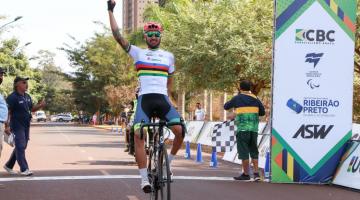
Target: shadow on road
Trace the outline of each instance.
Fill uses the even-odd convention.
[[[114,161],[100,160],[96,160],[94,161],[80,161],[73,163],[65,163],[63,164],[70,165],[100,165],[104,165],[121,166],[136,166],[136,162],[133,160],[132,162],[131,160],[127,161]]]

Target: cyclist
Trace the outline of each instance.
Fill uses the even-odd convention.
[[[120,45],[134,60],[140,84],[140,89],[137,107],[136,110],[134,123],[135,137],[135,155],[141,177],[141,188],[145,193],[149,193],[153,190],[148,178],[146,154],[144,146],[144,138],[140,139],[140,128],[141,122],[149,123],[152,114],[155,112],[159,118],[172,122],[180,122],[180,116],[170,101],[168,94],[171,94],[172,76],[175,70],[174,63],[174,57],[172,53],[159,49],[161,39],[161,35],[163,30],[161,24],[154,22],[149,22],[144,25],[144,38],[148,46],[148,49],[142,49],[129,43],[121,34],[114,16],[113,11],[116,4],[114,0],[108,0],[108,10],[111,28],[113,35],[116,40]],[[175,135],[175,137],[171,151],[169,155],[169,161],[170,165],[181,146],[183,141],[181,126],[173,126],[171,129]]]
[[[129,155],[134,155],[134,123],[135,115],[137,104],[139,89],[141,88],[136,88],[135,95],[136,98],[130,103],[131,107],[131,111],[128,113],[130,114],[129,116],[127,130],[127,143],[129,151]]]

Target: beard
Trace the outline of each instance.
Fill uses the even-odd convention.
[[[149,48],[151,49],[155,49],[159,48],[160,44],[161,39],[160,41],[159,39],[159,42],[155,45],[150,42],[151,41],[146,40],[146,42]]]

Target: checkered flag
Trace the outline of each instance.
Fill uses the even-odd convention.
[[[236,134],[236,127],[233,119],[230,121],[226,121],[220,124],[217,124],[214,126],[212,140],[213,146],[216,147],[216,151],[219,152],[228,152],[232,151],[232,149],[236,141],[235,132]]]

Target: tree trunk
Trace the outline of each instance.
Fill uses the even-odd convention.
[[[178,94],[177,104],[180,116],[184,119],[185,119],[185,93],[184,91],[180,91]]]
[[[202,105],[208,117],[208,110],[209,112],[208,107],[208,91],[206,90],[204,90],[203,98],[204,102],[203,100],[203,105]]]
[[[224,105],[226,102],[227,97],[227,93],[226,92],[224,93],[220,96],[220,109],[219,109],[221,114],[220,115],[220,120],[222,121],[226,121],[227,117],[227,113],[225,109],[224,111]]]
[[[208,101],[206,113],[207,113],[207,119],[210,121],[214,120],[213,119],[213,104],[212,106],[213,102],[213,92],[211,91],[209,91],[209,94],[207,96],[207,103]]]

